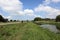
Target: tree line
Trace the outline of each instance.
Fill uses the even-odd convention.
[[[55,20],[56,22],[60,22],[60,15],[56,16],[56,19],[45,18],[45,19],[38,17],[34,18],[33,22],[34,21],[48,21],[52,20],[50,21]],[[0,16],[0,22],[8,22],[8,19],[5,19],[1,14]],[[15,22],[19,20],[17,20],[10,20],[10,22]]]
[[[39,17],[34,18],[33,22],[34,21],[53,21],[60,22],[60,15],[58,15],[58,17],[57,15],[55,19],[45,18],[44,19]]]
[[[0,16],[0,22],[15,22],[20,21],[18,20],[10,20],[10,21],[7,19],[5,19],[1,14]]]

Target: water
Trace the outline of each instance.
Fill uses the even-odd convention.
[[[51,31],[55,33],[58,33],[59,31],[56,27],[56,25],[44,24],[43,24],[39,26],[50,30]]]

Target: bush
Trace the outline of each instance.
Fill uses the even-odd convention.
[[[17,20],[14,20],[15,23]]]
[[[24,22],[22,21],[21,21],[22,23]]]
[[[59,14],[56,18],[56,22],[60,22],[60,16]]]
[[[43,20],[39,17],[37,17],[34,19],[34,21],[38,21]]]
[[[13,22],[13,20],[10,20],[10,22]]]

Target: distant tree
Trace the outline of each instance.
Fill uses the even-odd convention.
[[[60,22],[60,16],[59,14],[56,18],[56,22]]]
[[[51,20],[50,18],[45,18],[46,21]]]
[[[24,22],[22,21],[21,21],[22,23]]]
[[[11,23],[13,20],[10,20]]]
[[[43,20],[39,17],[37,17],[33,19],[35,20],[33,21],[39,21]]]
[[[17,20],[14,20],[15,23]]]

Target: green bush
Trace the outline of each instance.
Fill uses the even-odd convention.
[[[60,22],[60,16],[59,14],[56,18],[56,22]]]
[[[43,20],[39,17],[37,17],[34,19],[34,21],[38,21]]]

